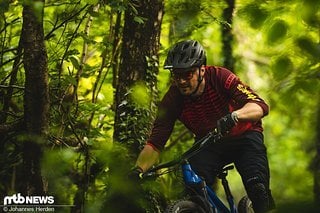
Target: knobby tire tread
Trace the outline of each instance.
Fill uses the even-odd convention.
[[[168,206],[165,212],[166,213],[206,213],[206,211],[200,206],[194,202],[193,202],[189,200],[182,200],[184,199],[176,201]]]
[[[249,198],[248,196],[245,196],[241,198],[238,204],[238,213],[254,213],[252,206],[252,202]]]

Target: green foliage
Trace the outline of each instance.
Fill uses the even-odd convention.
[[[311,26],[315,28],[319,28],[320,15],[320,11],[319,8],[320,8],[319,4],[317,0],[306,0],[302,1],[296,1],[299,2],[301,7],[299,8],[301,8],[299,12],[301,15],[302,20],[307,23],[307,25]]]
[[[9,10],[9,8],[10,0],[2,0],[0,3],[0,14],[2,17],[4,13]],[[1,29],[2,27],[2,22],[1,24]]]
[[[119,107],[125,107],[127,112],[120,114],[122,133],[119,137],[120,141],[125,143],[129,145],[139,144],[138,147],[142,147],[145,143],[147,138],[146,137],[151,128],[150,125],[151,125],[150,118],[152,118],[152,114],[151,107],[152,103],[149,101],[151,100],[149,95],[147,95],[145,85],[142,86],[138,84],[134,85],[133,89],[129,90],[127,96],[129,97],[127,102],[127,100],[122,101]]]
[[[260,20],[258,16],[253,13],[249,12],[253,18],[248,20],[248,16],[246,16],[246,6],[241,10],[243,19],[258,30],[252,32],[251,36],[257,39],[255,47],[251,44],[250,48],[267,59],[265,64],[259,64],[256,73],[263,69],[265,65],[272,75],[267,77],[263,73],[263,81],[267,81],[269,85],[261,88],[265,88],[266,92],[265,96],[269,102],[271,107],[270,115],[264,118],[265,135],[265,139],[268,149],[271,173],[271,187],[280,211],[289,208],[286,203],[291,204],[297,201],[297,205],[308,206],[312,203],[312,196],[313,178],[309,166],[312,159],[315,154],[314,149],[314,127],[316,121],[314,115],[317,111],[317,101],[314,97],[319,96],[320,84],[318,74],[319,74],[318,29],[313,27],[315,22],[305,26],[303,14],[316,10],[310,8],[308,2],[295,0],[288,4],[284,2],[275,5],[273,1],[252,3],[258,8],[263,8],[268,14],[263,20],[264,25],[260,25]],[[258,32],[263,29],[264,35]]]
[[[310,163],[314,155],[314,130],[316,121],[314,116],[317,111],[317,100],[314,98],[319,96],[320,87],[319,76],[319,20],[319,5],[312,1],[305,1],[294,0],[290,1],[239,1],[235,16],[233,28],[236,38],[236,48],[234,53],[237,57],[237,71],[242,79],[250,83],[266,101],[270,103],[271,110],[269,115],[264,119],[265,135],[265,141],[268,149],[271,172],[271,186],[280,210],[288,208],[287,203],[297,202],[302,206],[310,206],[312,202],[313,182],[312,174],[309,170]],[[195,31],[190,37],[200,39],[206,48],[208,54],[209,64],[219,64],[219,60],[212,60],[213,56],[219,58],[219,34],[211,23],[210,27],[204,24],[200,31]],[[235,190],[234,194],[238,199],[244,192],[240,178],[233,173],[230,177],[231,185]],[[188,24],[183,28],[188,29]],[[202,5],[207,1],[201,1]],[[200,35],[201,31],[206,33]],[[194,26],[191,20],[190,25]]]
[[[282,40],[283,40],[287,33],[288,27],[285,21],[281,20],[278,20],[273,23],[268,32],[267,39],[269,43],[273,44]]]
[[[311,39],[312,38],[305,36],[304,36],[297,38],[295,41],[297,45],[301,50],[302,51],[307,54],[311,56],[311,58],[314,58],[314,60],[318,60],[319,58],[320,53],[319,44],[318,44]]]
[[[283,56],[283,57],[276,58],[272,66],[273,67],[272,72],[273,70],[273,75],[275,79],[275,80],[280,81],[278,80],[282,80],[287,77],[288,77],[293,70],[293,64],[291,60],[287,56]]]
[[[79,160],[80,155],[70,149],[64,149],[60,150],[49,150],[45,151],[43,160],[42,161],[42,171],[44,176],[48,180],[49,184],[49,188],[50,194],[54,195],[57,203],[62,203],[67,205],[73,204],[73,197],[69,195],[75,194],[76,190],[76,186],[72,179],[72,175],[75,174],[75,169]]]
[[[151,102],[151,98],[148,92],[146,85],[142,82],[138,82],[131,88],[132,92],[130,93],[130,97],[133,102],[136,106],[137,107],[143,107],[141,108],[147,107],[149,106]]]
[[[141,24],[145,21],[138,13],[131,1],[100,1],[95,0],[79,1],[60,1],[45,1],[44,25],[50,77],[50,131],[48,143],[45,144],[41,171],[48,181],[49,193],[54,194],[58,204],[73,204],[77,194],[85,190],[85,207],[87,212],[95,212],[128,204],[136,207],[140,205],[148,207],[148,202],[131,199],[138,196],[138,190],[128,184],[126,174],[133,164],[136,153],[131,153],[125,146],[113,144],[115,76],[111,67],[119,62],[112,51],[119,48],[118,44],[113,44],[116,14],[130,9],[135,15],[135,21]],[[271,187],[280,210],[289,208],[295,202],[307,207],[311,206],[313,194],[313,179],[309,164],[315,154],[315,128],[316,120],[315,115],[318,110],[317,99],[320,90],[319,5],[317,0],[264,1],[242,0],[237,2],[232,28],[235,37],[234,54],[237,59],[237,73],[245,80],[252,83],[260,95],[270,103],[271,110],[269,115],[264,119],[265,139],[269,155],[271,174]],[[157,84],[148,84],[142,81],[129,88],[124,104],[128,109],[122,116],[122,126],[131,130],[122,135],[122,140],[128,143],[138,143],[142,146],[150,129],[156,106],[153,101],[164,94],[170,84],[170,73],[162,69],[167,49],[177,40],[191,38],[200,40],[207,50],[208,64],[218,65],[222,64],[220,26],[231,26],[221,20],[221,14],[226,2],[203,0],[199,1],[183,0],[166,0],[166,11],[162,27],[160,60],[147,57],[148,69],[144,81],[151,82],[157,77]],[[22,24],[22,1],[5,1],[0,1],[0,76],[1,114],[4,106],[2,99],[7,92],[10,84],[14,86],[13,94],[6,124],[23,118],[23,98],[24,70],[20,58],[16,79],[11,78],[18,47]],[[12,132],[1,138],[1,151],[0,162],[3,169],[0,174],[2,182],[0,186],[1,193],[12,193],[11,182],[16,170],[22,166],[22,144],[19,138],[20,133]],[[179,121],[160,160],[167,161],[181,153],[194,141],[192,136]],[[157,193],[164,193],[166,198],[178,198],[182,185],[179,172],[157,180],[156,184],[144,184],[144,188],[153,190]],[[230,175],[231,186],[237,199],[244,193],[240,179],[235,172]],[[43,6],[39,1],[34,4],[35,11]],[[92,9],[99,1],[101,4],[98,10]],[[160,65],[160,74],[153,70]],[[86,184],[79,184],[88,177]]]
[[[247,4],[240,9],[239,14],[240,15],[245,17],[249,23],[251,27],[256,29],[262,27],[266,19],[268,18],[269,14],[268,10],[267,10],[258,2],[253,2],[255,3],[251,3]]]

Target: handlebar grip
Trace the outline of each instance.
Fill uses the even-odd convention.
[[[141,176],[141,179],[144,180],[152,180],[156,179],[159,175],[155,172],[145,172],[147,173],[143,173]]]

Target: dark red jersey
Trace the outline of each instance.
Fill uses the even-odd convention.
[[[217,122],[220,118],[233,111],[240,108],[249,102],[257,103],[263,110],[264,115],[268,114],[269,108],[267,104],[249,87],[241,82],[237,76],[225,68],[212,66],[207,66],[206,71],[204,76],[205,80],[205,87],[204,91],[200,96],[195,98],[181,95],[178,89],[175,85],[172,85],[159,104],[158,115],[156,119],[150,136],[148,142],[150,145],[159,150],[162,150],[172,131],[176,120],[180,120],[189,130],[195,134],[196,138],[201,138],[216,127]],[[240,135],[246,131],[251,130],[263,132],[261,120],[256,122],[240,122],[230,131],[230,137],[234,137]]]

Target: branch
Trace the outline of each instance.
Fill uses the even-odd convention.
[[[5,22],[5,24],[3,28],[1,29],[0,30],[0,34],[2,34],[6,29],[9,25],[13,24],[21,19],[19,16],[18,18],[16,18],[9,23]]]
[[[26,88],[22,86],[12,85],[0,85],[0,88],[5,89],[18,89],[23,90]]]
[[[55,31],[55,30],[59,29],[59,28],[64,26],[64,25],[75,17],[79,14],[85,9],[89,6],[88,4],[86,5],[77,12],[73,14],[66,19],[58,25],[54,26],[52,30],[51,28],[51,31],[45,36],[44,40],[48,40],[52,35]],[[58,21],[59,20],[56,20],[56,24]]]

